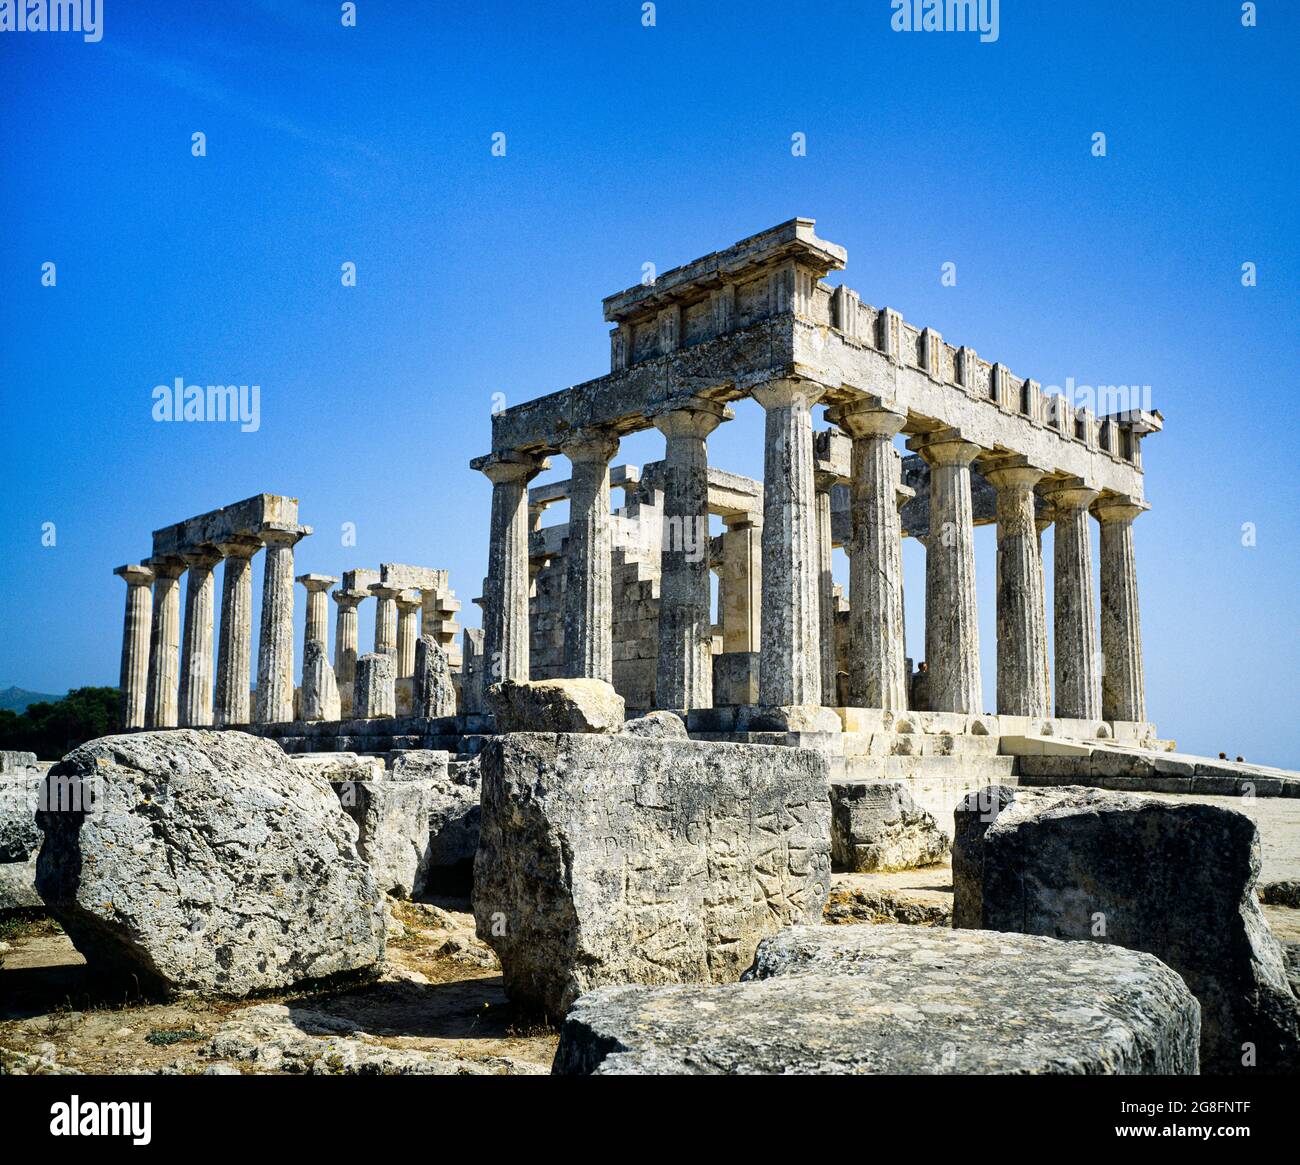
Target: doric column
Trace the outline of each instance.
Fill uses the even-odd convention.
[[[663,412],[652,420],[667,440],[663,470],[663,523],[655,705],[659,708],[678,711],[712,707],[712,637],[709,538],[707,436],[733,413],[720,404],[697,398],[686,405]]]
[[[297,577],[295,581],[303,586],[307,592],[307,604],[304,631],[304,661],[306,657],[306,644],[313,641],[319,643],[323,651],[327,653],[328,641],[328,613],[329,591],[340,579],[328,575],[308,573]]]
[[[1040,601],[1040,620],[1044,629],[1042,674],[1043,678],[1043,706],[1048,710],[1046,715],[1050,715],[1052,707],[1052,672],[1050,655],[1046,632],[1047,623],[1045,573],[1045,563],[1042,546],[1044,531],[1051,526],[1053,519],[1050,507],[1044,501],[1041,506],[1036,505],[1035,525],[1040,575],[1039,589]]]
[[[850,572],[850,610],[853,627],[849,682],[855,703],[868,708],[903,710],[907,707],[908,676],[906,666],[903,620],[899,461],[891,443],[907,422],[906,415],[864,400],[832,411],[829,417],[853,439],[852,454]]]
[[[825,390],[823,385],[808,381],[781,378],[753,390],[753,398],[765,409],[764,505],[762,609],[760,668],[760,704],[767,706],[819,705],[821,701],[821,668],[817,540],[813,471],[813,435],[811,409]]]
[[[723,516],[724,530],[722,537],[722,577],[720,583],[720,602],[724,652],[757,652],[760,648],[760,629],[762,562],[761,552],[762,520],[759,513],[738,513]]]
[[[571,677],[595,678],[612,683],[612,628],[613,624],[609,463],[618,450],[618,439],[598,431],[577,433],[560,447],[571,463],[570,506],[567,541],[564,604],[564,644],[565,674]]]
[[[186,568],[182,559],[170,557],[150,559],[147,564],[154,572],[146,710],[146,726],[150,728],[165,728],[178,726],[178,656],[180,641],[180,601],[179,578]]]
[[[369,596],[363,591],[340,590],[333,591],[332,597],[337,605],[335,639],[334,669],[337,681],[340,685],[353,683],[355,679],[359,637],[357,607]]]
[[[179,721],[182,726],[210,726],[213,722],[213,666],[214,588],[213,569],[221,560],[220,551],[210,546],[182,555],[187,565],[185,607],[182,644],[179,695],[180,710]]]
[[[376,600],[373,652],[387,654],[396,657],[398,646],[397,600],[403,593],[402,589],[378,583],[370,585],[369,590]]]
[[[1045,672],[1046,644],[1042,566],[1036,522],[1034,489],[1044,472],[1019,457],[989,466],[983,475],[996,490],[997,537],[997,713],[1042,718],[1051,715],[1046,699],[1048,685]]]
[[[493,482],[488,567],[484,600],[484,623],[485,687],[506,680],[529,681],[529,596],[527,483],[550,465],[549,460],[517,452],[489,454],[471,461],[471,467],[480,470]]]
[[[913,438],[908,445],[921,455],[930,467],[930,508],[927,540],[926,605],[926,658],[928,666],[930,710],[979,714],[982,710],[970,468],[981,447],[963,439],[958,431],[952,428]]]
[[[1092,510],[1100,525],[1100,625],[1103,666],[1101,681],[1103,719],[1141,722],[1146,720],[1143,661],[1132,528],[1133,520],[1148,508],[1147,504],[1128,497],[1108,496],[1094,503]]]
[[[828,707],[837,707],[837,664],[835,648],[835,618],[831,513],[831,491],[838,479],[836,474],[827,470],[814,470],[816,525],[819,630],[821,673],[821,704]]]
[[[150,586],[154,579],[153,570],[141,564],[127,564],[113,571],[126,582],[127,590],[123,630],[119,687],[122,725],[125,730],[145,727],[149,665],[152,600]]]
[[[224,559],[214,716],[217,726],[246,725],[251,722],[250,699],[250,674],[252,627],[252,582],[251,559],[262,547],[262,541],[252,534],[216,544]]]
[[[401,590],[394,600],[397,612],[396,649],[396,677],[400,679],[412,677],[415,672],[416,643],[419,637],[422,602],[421,592],[417,589]]]
[[[1088,508],[1099,495],[1075,477],[1044,491],[1054,510],[1054,627],[1056,716],[1089,720],[1100,718],[1100,681]]]
[[[301,538],[311,533],[310,527],[266,522],[258,532],[266,547],[258,659],[256,717],[258,723],[278,723],[294,720],[293,616],[294,598],[294,547]]]

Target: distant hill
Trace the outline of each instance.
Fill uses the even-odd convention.
[[[0,689],[0,709],[23,713],[30,704],[45,702],[50,703],[57,702],[63,698],[63,694],[53,694],[30,691],[14,686],[4,689]]]

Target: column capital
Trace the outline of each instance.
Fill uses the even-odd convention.
[[[371,585],[367,588],[370,594],[381,600],[393,600],[395,601],[405,593],[403,589],[386,585],[382,583],[376,583]]]
[[[1042,490],[1043,496],[1048,499],[1057,511],[1066,512],[1088,509],[1099,495],[1098,491],[1086,485],[1080,478],[1072,477],[1051,483]]]
[[[470,468],[483,472],[494,485],[509,482],[525,483],[550,468],[551,462],[547,456],[512,451],[496,451],[474,459],[470,463]]]
[[[762,527],[763,523],[762,513],[757,511],[753,512],[740,511],[722,515],[721,520],[728,531],[736,531]]]
[[[143,565],[153,569],[155,581],[166,579],[177,579],[184,573],[187,568],[185,561],[178,556],[160,556],[147,559]]]
[[[223,558],[223,553],[214,545],[208,544],[190,550],[181,552],[180,556],[188,567],[196,567],[202,569],[210,569],[216,566]]]
[[[420,610],[422,606],[422,593],[417,589],[403,589],[394,596],[399,612],[410,614]]]
[[[905,414],[884,406],[878,398],[866,397],[827,410],[827,419],[838,426],[852,438],[861,438],[876,436],[891,438],[904,428],[908,418]]]
[[[370,597],[369,592],[339,589],[332,592],[331,598],[342,608],[350,608],[355,609],[361,602]]]
[[[237,535],[214,544],[216,548],[224,558],[249,559],[262,549],[262,541],[257,535],[250,533]]]
[[[267,546],[283,546],[292,547],[303,538],[313,533],[313,528],[290,523],[267,522],[258,527],[256,535]]]
[[[987,459],[982,462],[980,468],[985,479],[997,489],[1033,489],[1045,475],[1046,470],[1032,464],[1024,456],[1004,457],[1006,458]]]
[[[1091,512],[1099,523],[1130,522],[1151,508],[1149,503],[1130,496],[1110,494],[1099,497],[1091,506]]]
[[[573,464],[585,463],[608,464],[617,453],[620,441],[617,435],[600,428],[589,428],[570,431],[560,443],[560,452]]]
[[[306,590],[310,593],[325,591],[332,587],[340,581],[337,577],[314,573],[306,573],[295,578],[296,582],[303,585]]]
[[[119,577],[123,578],[129,587],[149,585],[155,579],[154,571],[146,564],[126,564],[115,569],[113,573]]]
[[[908,449],[919,454],[930,466],[945,465],[967,466],[984,451],[981,446],[965,439],[958,429],[951,427],[913,436],[907,442]]]
[[[720,403],[703,397],[683,397],[666,402],[651,415],[652,424],[666,437],[689,436],[705,438],[722,422],[734,419],[734,411]]]
[[[792,406],[798,403],[802,403],[809,407],[818,402],[830,387],[815,381],[786,377],[765,382],[753,388],[749,395],[766,410]]]

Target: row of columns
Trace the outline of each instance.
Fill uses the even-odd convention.
[[[179,556],[161,556],[115,571],[127,584],[120,680],[123,723],[126,728],[245,724],[251,722],[249,685],[252,623],[251,557],[265,547],[263,594],[257,668],[256,722],[279,722],[293,719],[293,547],[311,528],[268,522],[255,532],[204,546]],[[224,565],[215,690],[213,685],[214,569],[222,561]],[[181,615],[180,578],[186,575],[184,620]]]
[[[998,585],[998,712],[1046,718],[1050,697],[1040,520],[1034,498],[1044,473],[1021,458],[995,458],[952,428],[913,437],[910,444],[931,467],[926,584],[926,649],[933,711],[982,712],[971,485],[971,464],[983,457],[986,477],[997,491]],[[759,386],[752,394],[765,411],[759,699],[767,707],[836,703],[829,561],[829,490],[816,488],[812,410],[826,389],[814,382],[789,377]],[[1145,506],[1128,499],[1103,498],[1079,481],[1063,481],[1043,491],[1055,523],[1055,715],[1083,719],[1145,720],[1142,665],[1131,524]],[[849,679],[854,702],[868,708],[905,710],[908,679],[904,654],[900,490],[892,444],[908,417],[868,398],[832,408],[828,415],[852,440],[850,599],[854,641]],[[693,397],[653,417],[666,442],[656,705],[677,711],[712,706],[711,617],[708,555],[689,552],[708,538],[708,436],[731,412],[717,402]],[[565,610],[566,669],[570,675],[612,679],[612,622],[608,469],[619,442],[606,432],[580,432],[561,447],[573,463]],[[485,594],[484,651],[488,682],[529,679],[527,483],[550,464],[540,455],[507,451],[473,461],[493,482],[489,568]],[[1090,512],[1101,524],[1100,653],[1087,521]]]

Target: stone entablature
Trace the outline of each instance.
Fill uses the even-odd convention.
[[[255,535],[266,524],[296,525],[298,520],[298,499],[279,495],[259,494],[239,502],[182,521],[152,532],[153,557],[179,556],[217,543],[228,542],[237,537]]]

